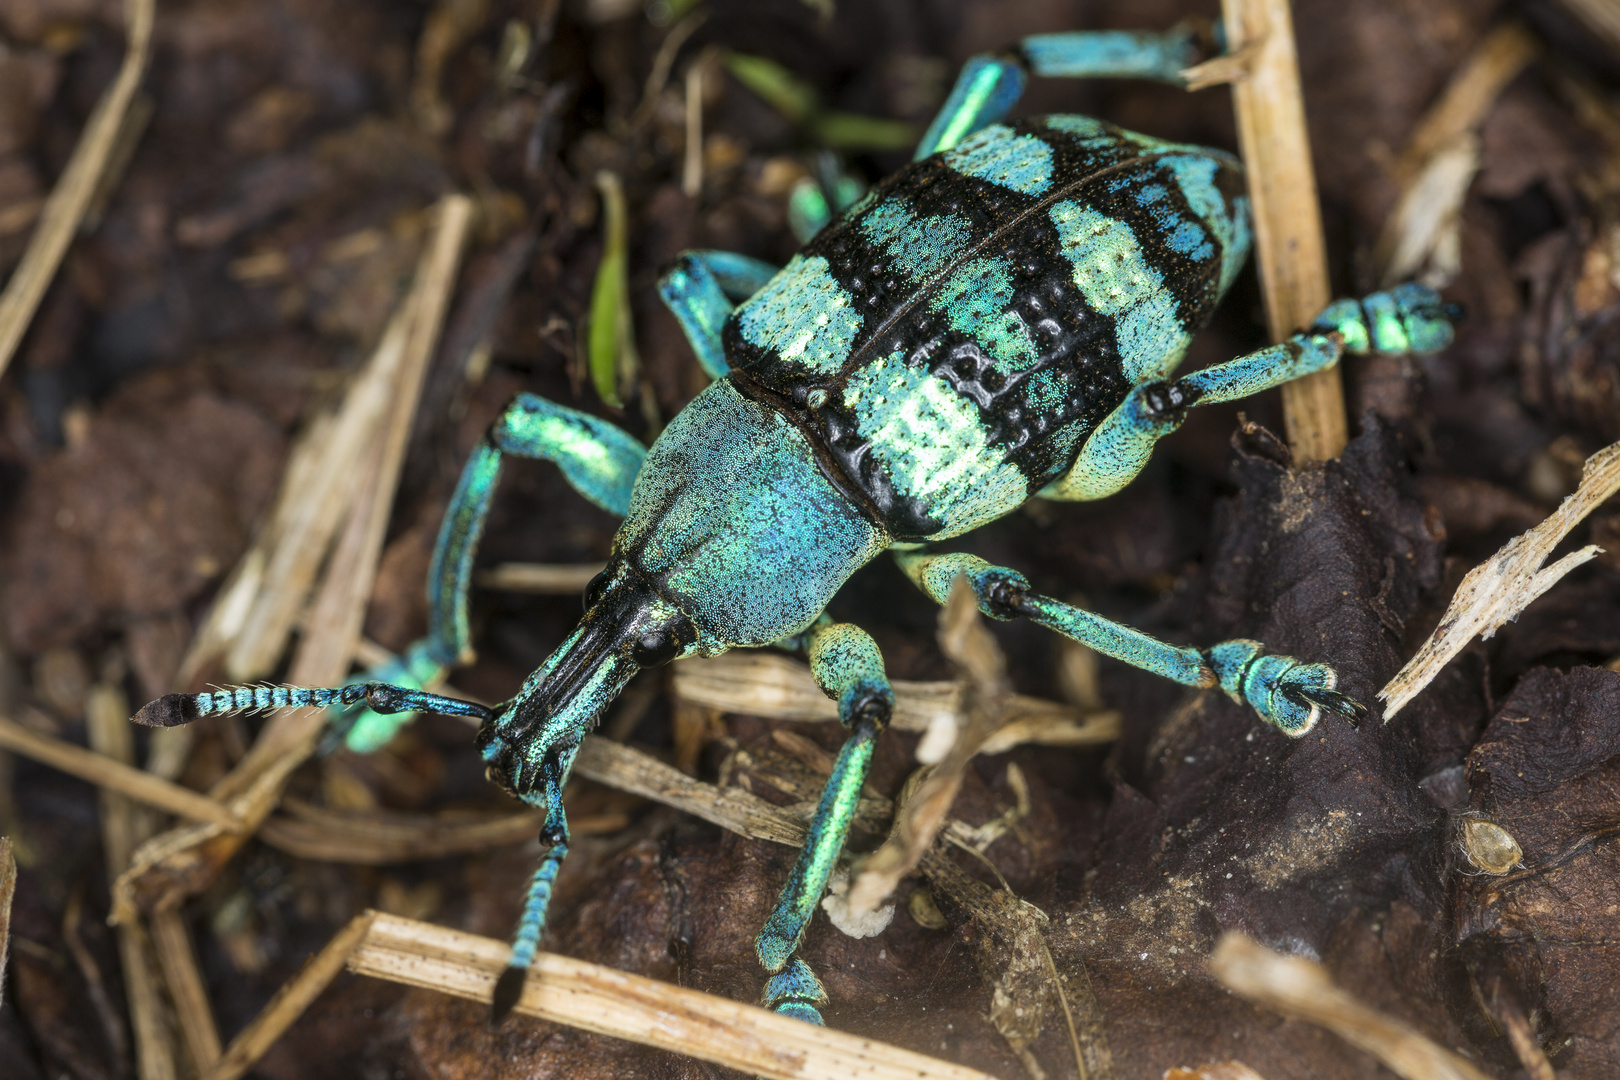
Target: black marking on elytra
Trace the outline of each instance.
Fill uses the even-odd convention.
[[[172,727],[187,724],[199,719],[202,715],[197,709],[196,695],[170,694],[145,704],[132,718],[135,723],[152,727]]]
[[[821,397],[812,407],[810,395],[818,390],[825,395],[824,387],[799,384],[789,397],[761,383],[748,369],[734,367],[727,377],[739,393],[776,411],[801,430],[810,446],[819,471],[830,484],[853,504],[869,522],[898,536],[926,536],[938,531],[941,523],[930,517],[921,501],[898,496],[887,474],[866,454],[870,446],[856,433],[853,420],[844,410],[829,410]]]

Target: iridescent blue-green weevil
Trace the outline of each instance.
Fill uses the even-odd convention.
[[[509,405],[468,461],[439,534],[430,574],[430,635],[367,681],[332,689],[250,687],[159,699],[138,718],[165,726],[231,710],[365,703],[372,710],[346,734],[351,748],[377,748],[413,710],[482,717],[477,743],[492,781],[547,814],[537,867],[494,1004],[497,1021],[516,1003],[542,935],[554,882],[570,841],[562,794],[583,735],[637,671],[676,659],[775,644],[801,649],[849,732],[777,905],[755,941],[769,1009],[820,1024],[824,990],[796,950],[841,851],[893,694],[873,638],[822,613],[847,578],[885,550],[936,603],[964,576],[990,618],[1026,617],[1105,654],[1191,687],[1219,687],[1291,737],[1310,731],[1324,709],[1356,719],[1365,709],[1338,690],[1332,667],[1267,653],[1259,642],[1235,639],[1205,649],[1171,645],[1033,591],[1021,573],[937,546],[1013,511],[1031,497],[1089,501],[1120,490],[1192,407],[1237,399],[1336,364],[1343,352],[1429,352],[1452,340],[1451,310],[1417,284],[1333,304],[1289,341],[1177,378],[1174,369],[1245,261],[1251,241],[1242,165],[1225,152],[1149,139],[1076,114],[1006,121],[1029,76],[1145,75],[1173,82],[1194,57],[1191,34],[1046,34],[969,62],[909,164],[822,226],[784,268],[712,250],[684,253],[659,285],[712,381],[647,448],[605,420],[523,393]],[[587,587],[582,622],[510,700],[490,708],[425,692],[471,652],[466,603],[474,557],[505,455],[551,460],[586,499],[624,518],[607,569]]]

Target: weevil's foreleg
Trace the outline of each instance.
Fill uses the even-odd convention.
[[[1199,687],[1220,686],[1233,700],[1250,704],[1263,718],[1291,736],[1301,736],[1313,728],[1325,707],[1354,721],[1367,713],[1363,706],[1337,690],[1337,675],[1325,664],[1306,664],[1289,657],[1265,654],[1261,643],[1244,639],[1225,642],[1206,650],[1169,645],[1141,632],[1034,592],[1022,574],[967,554],[937,554],[913,551],[896,553],[897,561],[912,580],[938,603],[945,604],[954,578],[964,575],[972,585],[984,614],[1004,621],[1021,615],[1109,656],[1184,685]]]
[[[1094,31],[1033,35],[1006,53],[978,55],[968,59],[942,109],[930,125],[914,155],[914,161],[951,148],[974,133],[1005,118],[1020,99],[1029,76],[1144,78],[1184,85],[1180,72],[1200,60],[1199,36],[1191,27],[1181,26],[1164,33],[1121,31]]]
[[[775,275],[777,269],[757,259],[721,251],[687,251],[660,277],[658,287],[661,298],[680,323],[704,371],[712,378],[720,378],[730,371],[721,344],[721,329],[736,304],[750,297]]]
[[[878,647],[868,634],[853,625],[829,623],[810,630],[809,657],[813,676],[826,694],[838,702],[840,720],[851,732],[838,756],[810,824],[807,840],[773,911],[755,941],[759,961],[771,975],[764,993],[763,1005],[780,1013],[821,1025],[818,1007],[826,995],[810,967],[794,956],[844,844],[871,761],[876,738],[890,720],[894,699]]]
[[[441,680],[451,667],[470,658],[472,652],[467,607],[474,560],[499,476],[504,455],[555,462],[571,485],[592,503],[619,516],[626,514],[632,487],[646,452],[637,440],[611,423],[524,392],[513,399],[470,456],[447,509],[433,553],[428,579],[429,629],[426,637],[412,644],[395,662],[366,672],[365,679],[422,687]],[[350,749],[368,753],[385,745],[410,718],[409,712],[388,717],[364,711],[352,716],[342,739]]]
[[[547,819],[539,837],[545,850],[530,882],[514,939],[508,965],[497,981],[492,1001],[491,1024],[497,1027],[520,999],[528,971],[539,948],[557,876],[568,851],[570,838],[566,814],[562,801],[562,791],[574,756],[569,752],[565,762],[558,763],[554,775],[547,776],[535,794],[539,796],[526,795],[524,800],[547,810]]]
[[[1120,490],[1142,469],[1157,441],[1180,426],[1191,407],[1237,400],[1336,364],[1342,352],[1433,352],[1451,343],[1456,310],[1442,303],[1437,293],[1421,285],[1409,284],[1359,300],[1341,300],[1329,306],[1308,330],[1278,344],[1171,381],[1158,380],[1137,385],[1087,440],[1071,470],[1039,492],[1043,497],[1069,501],[1097,499]]]

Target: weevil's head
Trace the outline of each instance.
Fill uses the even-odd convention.
[[[576,628],[539,669],[528,678],[519,693],[482,725],[477,742],[492,782],[536,806],[554,805],[582,738],[592,722],[639,670],[658,666],[693,650],[698,635],[692,619],[625,560],[616,560],[590,583],[584,596],[585,614]]]
[[[714,655],[732,647],[765,645],[805,629],[850,575],[884,548],[888,539],[824,476],[807,439],[775,410],[742,396],[728,380],[719,380],[686,407],[665,430],[646,456],[608,567],[587,589],[582,622],[512,700],[485,724],[478,741],[492,780],[530,802],[546,806],[560,790],[581,739],[594,720],[638,671],[687,655]]]

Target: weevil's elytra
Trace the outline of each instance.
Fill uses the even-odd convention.
[[[1039,35],[1012,52],[971,59],[919,148],[916,160],[828,221],[806,215],[807,246],[783,269],[722,251],[687,251],[660,279],[660,291],[713,383],[673,419],[650,449],[603,419],[522,393],[508,407],[467,463],[438,537],[429,578],[430,634],[363,684],[334,689],[244,688],[154,702],[140,717],[160,725],[274,704],[371,704],[399,715],[420,709],[480,717],[478,747],[492,780],[546,813],[543,847],[495,1000],[497,1020],[517,999],[541,940],[554,882],[570,841],[562,793],[584,733],[636,672],[677,658],[766,644],[804,653],[849,733],[811,822],[805,846],[754,946],[766,973],[765,1006],[817,1024],[827,994],[796,952],[841,853],[873,752],[895,702],[878,647],[859,627],[831,622],[823,610],[853,572],[887,550],[922,592],[942,604],[963,577],[990,618],[1026,618],[1111,656],[1190,687],[1217,687],[1289,736],[1310,732],[1325,710],[1353,719],[1365,713],[1328,664],[1268,653],[1262,643],[1241,638],[1204,648],[1172,645],[1036,592],[1018,570],[930,547],[1011,512],[1031,496],[1086,501],[1120,490],[1193,407],[1241,398],[1335,364],[1342,353],[1436,351],[1451,340],[1449,313],[1432,291],[1415,284],[1332,305],[1290,340],[1178,378],[1175,367],[1246,259],[1250,230],[1241,164],[1224,152],[1168,143],[1075,115],[1006,121],[1029,75],[1141,75],[1175,82],[1197,53],[1189,31],[1160,35]],[[476,550],[506,454],[553,461],[582,496],[623,518],[608,568],[588,585],[581,623],[509,700],[491,709],[422,691],[472,654],[466,607]],[[400,722],[366,713],[345,730],[347,744],[360,751],[381,747]]]
[[[1008,512],[1070,467],[1076,448],[1144,375],[1171,367],[1210,312],[1249,248],[1241,166],[1227,155],[1145,139],[1084,118],[1058,117],[991,126],[948,153],[922,160],[888,179],[818,236],[776,277],[727,321],[722,339],[737,389],[782,411],[811,438],[832,479],[895,540],[946,539]],[[883,251],[889,281],[873,271],[872,249]],[[948,453],[956,468],[943,476],[938,465]],[[971,445],[973,461],[958,456]]]

